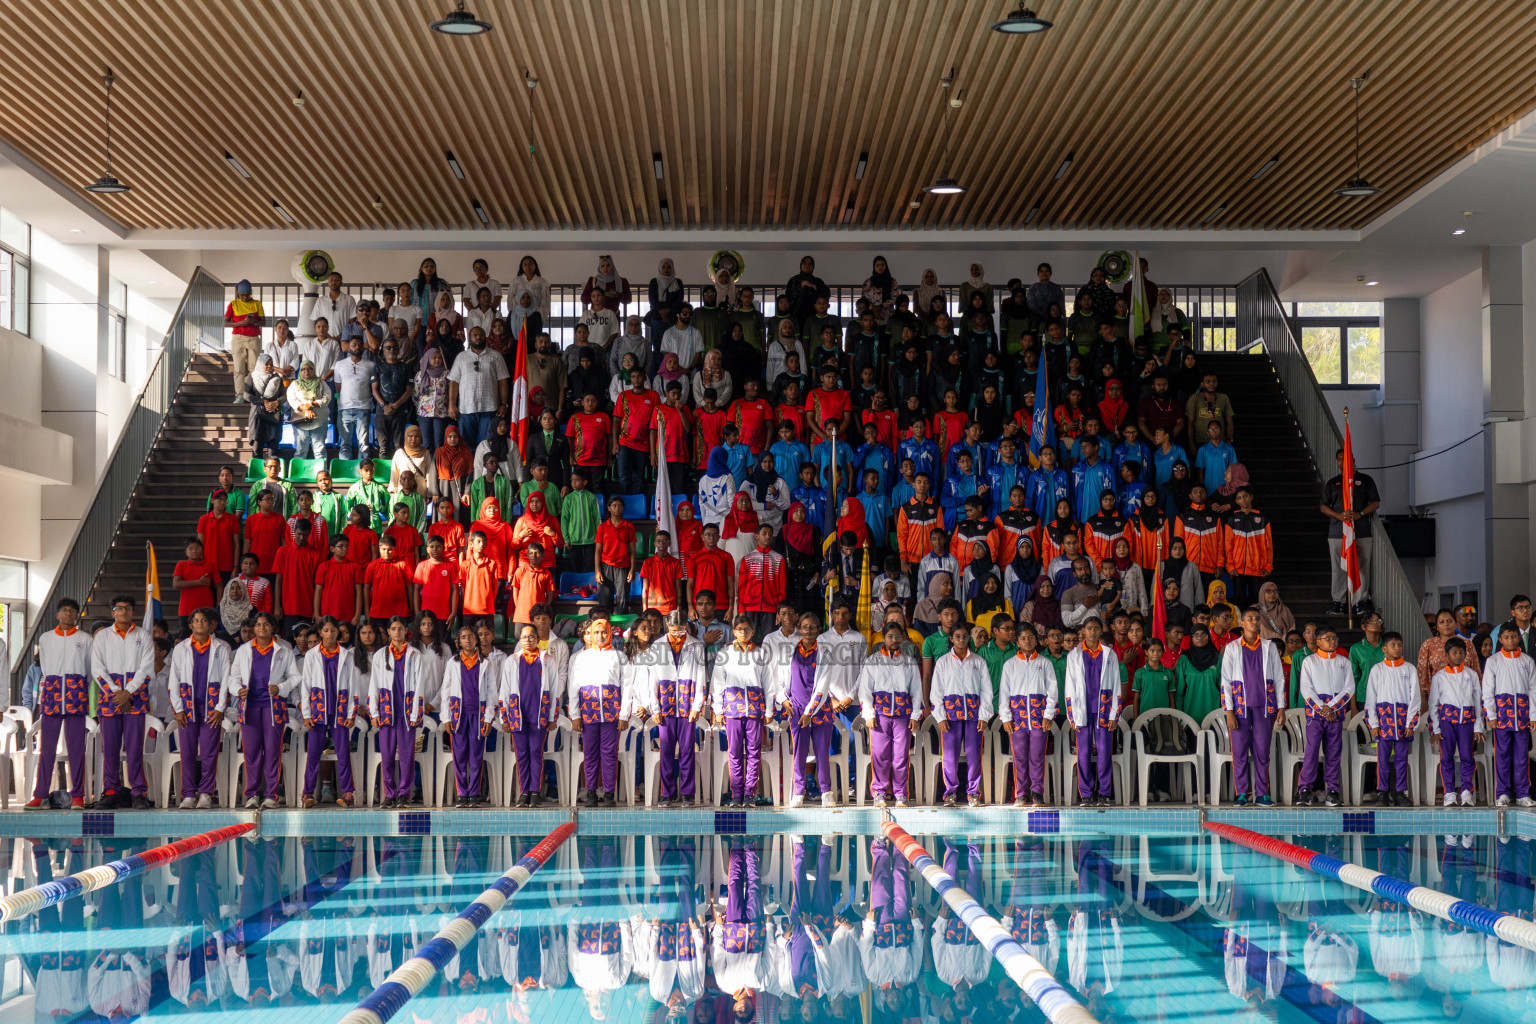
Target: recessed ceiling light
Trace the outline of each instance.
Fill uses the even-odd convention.
[[[248,179],[252,177],[249,171],[245,169],[235,156],[226,150],[223,155],[225,159],[236,173],[243,178]]]
[[[1281,158],[1278,153],[1262,166],[1251,176],[1250,180],[1255,181],[1259,180],[1276,166]]]
[[[296,220],[292,217],[278,201],[274,199],[271,204],[273,208],[289,225],[296,224]]]
[[[1066,157],[1059,166],[1053,177],[1053,180],[1060,180],[1065,176],[1072,166],[1074,158],[1074,154],[1070,151]]]
[[[70,233],[81,233],[83,229],[75,228],[69,228]]]
[[[855,171],[855,180],[862,180],[867,170],[868,156],[868,152],[861,152],[859,156]]]
[[[1227,204],[1221,204],[1214,209],[1203,222],[1201,226],[1206,226],[1212,223],[1227,211]]]
[[[463,0],[459,0],[455,9],[441,19],[430,23],[430,29],[443,34],[458,36],[470,36],[482,34],[490,31],[492,27],[489,23],[479,20],[470,12],[466,11]]]
[[[152,279],[147,281],[147,284],[152,285],[158,284],[158,280]]]
[[[447,162],[457,179],[461,180],[465,180],[465,174],[461,166],[452,151],[445,151],[445,155]]]
[[[1054,23],[1039,17],[1021,1],[1018,9],[1010,13],[1002,20],[991,24],[991,29],[1003,34],[1020,35],[1041,33],[1050,29]]]
[[[1040,211],[1040,204],[1036,203],[1031,207],[1023,221],[1025,225],[1031,224],[1036,218]]]
[[[1369,281],[1365,282],[1366,286],[1371,287],[1378,286],[1380,281],[1374,280]]]
[[[656,181],[663,180],[664,174],[664,168],[662,154],[658,152],[653,152],[653,167]]]
[[[473,199],[472,204],[473,208],[477,216],[483,225],[489,226],[490,220],[482,205],[478,199]]]
[[[1454,236],[1459,236],[1465,234],[1465,229],[1458,228],[1452,231]]]
[[[856,206],[854,198],[850,197],[846,204],[842,219],[842,223],[846,224],[852,221],[856,211]]]
[[[663,224],[669,224],[671,220],[669,205],[668,200],[664,198],[659,201],[660,216]]]

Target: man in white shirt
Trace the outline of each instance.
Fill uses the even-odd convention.
[[[495,418],[507,413],[508,383],[509,374],[502,355],[486,347],[486,335],[479,327],[469,330],[469,347],[456,358],[447,376],[449,383],[449,418],[456,419],[463,443],[473,450],[480,442],[493,435]]]
[[[357,311],[357,300],[352,296],[342,291],[343,279],[341,273],[333,271],[328,278],[328,287],[317,299],[311,313],[312,321],[325,318],[333,330],[340,330],[355,318]]]
[[[472,264],[473,278],[462,287],[461,296],[465,309],[473,311],[478,305],[478,293],[481,288],[489,290],[491,297],[491,309],[494,315],[500,315],[502,291],[502,284],[489,276],[488,263],[483,259],[475,259]],[[489,335],[489,323],[485,327]]]
[[[372,417],[372,385],[376,372],[376,365],[365,358],[363,342],[360,336],[354,336],[347,344],[347,357],[334,366],[334,378],[338,391],[338,405],[339,411],[338,434],[342,460],[358,459],[358,446],[366,447],[369,427]]]
[[[605,308],[606,299],[600,291],[594,289],[591,308],[586,311],[579,322],[588,326],[590,344],[605,350],[603,362],[594,361],[594,365],[606,365],[606,350],[612,339],[619,333],[620,325],[616,312]]]
[[[703,339],[699,331],[691,325],[692,315],[692,307],[685,304],[677,312],[676,324],[665,332],[662,339],[661,350],[664,356],[668,351],[675,354],[681,367],[690,374],[702,365],[703,347]]]

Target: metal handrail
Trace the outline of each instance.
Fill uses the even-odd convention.
[[[42,633],[54,626],[54,602],[67,595],[85,606],[149,459],[194,351],[207,341],[210,348],[222,349],[225,284],[198,266],[172,318],[160,352],[149,371],[109,457],[89,505],[68,544],[66,553],[28,631],[25,651],[32,650]],[[31,664],[30,656],[20,657],[12,681],[14,700]]]
[[[1262,343],[1281,381],[1320,480],[1332,477],[1332,458],[1342,444],[1342,434],[1267,271],[1261,268],[1237,285],[1236,329],[1238,350]],[[1415,650],[1430,634],[1422,613],[1421,599],[1409,582],[1379,516],[1373,515],[1368,590],[1387,627],[1402,633],[1407,650]]]

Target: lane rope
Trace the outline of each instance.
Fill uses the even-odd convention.
[[[158,866],[170,863],[211,848],[255,830],[255,823],[247,822],[216,829],[167,844],[0,898],[0,923],[8,922],[42,909],[105,887]]]
[[[1203,822],[1202,827],[1227,840],[1390,900],[1409,905],[1420,911],[1536,952],[1536,923],[1506,912],[1495,910],[1349,862],[1339,860],[1301,846],[1230,824]]]
[[[1096,1018],[1061,985],[1040,961],[1025,951],[1006,929],[948,874],[912,836],[892,820],[888,819],[882,823],[882,831],[936,892],[940,895],[1017,985],[1040,1009],[1052,1024],[1098,1024]]]
[[[406,961],[341,1020],[339,1024],[385,1024],[461,951],[488,919],[506,903],[576,830],[576,824],[567,822],[553,831],[446,925],[411,958]]]

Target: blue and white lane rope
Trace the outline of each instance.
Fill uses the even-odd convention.
[[[1348,862],[1342,861],[1300,846],[1229,824],[1206,822],[1202,826],[1214,834],[1245,847],[1270,855],[1299,867],[1336,879],[1348,885],[1409,906],[1431,915],[1536,952],[1536,923],[1505,912],[1499,911]]]
[[[882,831],[960,918],[1018,986],[1040,1009],[1052,1024],[1098,1024],[1096,1018],[1061,985],[1040,961],[1025,951],[1012,937],[1010,933],[955,881],[912,836],[893,821],[888,819],[882,823]]]
[[[461,951],[490,917],[502,907],[576,830],[576,824],[568,822],[553,831],[446,925],[411,958],[403,964],[341,1020],[340,1024],[385,1024]]]
[[[0,898],[0,924],[105,887],[158,866],[176,861],[253,831],[255,823],[247,822],[224,827],[188,837],[67,876]]]

